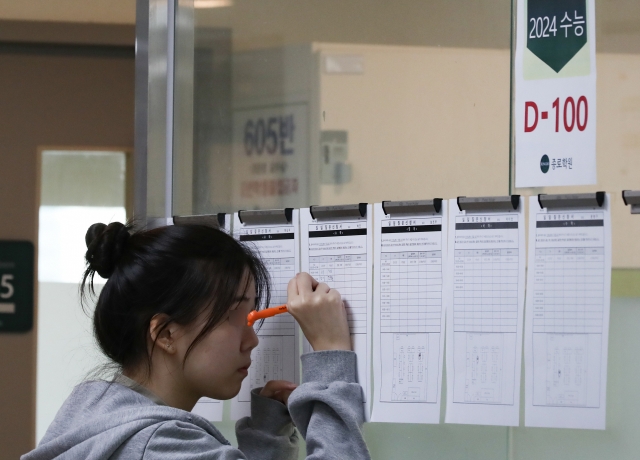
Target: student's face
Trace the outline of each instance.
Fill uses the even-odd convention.
[[[222,400],[230,399],[239,393],[242,381],[248,374],[248,369],[251,363],[251,352],[258,344],[258,338],[253,328],[247,325],[247,315],[255,308],[256,296],[255,281],[251,278],[248,283],[242,282],[236,296],[236,302],[231,308],[228,316],[216,326],[193,348],[186,361],[184,371],[184,378],[193,391],[200,395]],[[188,332],[183,343],[190,343],[197,336],[203,325],[199,324]]]

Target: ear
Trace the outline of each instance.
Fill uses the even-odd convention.
[[[149,332],[152,344],[153,342],[164,351],[169,354],[175,354],[177,350],[174,344],[175,339],[171,323],[167,324],[169,319],[168,315],[161,313],[153,316],[150,322]]]

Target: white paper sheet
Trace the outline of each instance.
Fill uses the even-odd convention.
[[[194,413],[201,416],[210,421],[222,421],[223,417],[223,401],[205,397],[203,397],[197,402],[192,411]],[[230,223],[230,215],[225,215],[225,225],[220,229],[230,234],[231,221]]]
[[[265,319],[258,333],[261,342],[252,352],[252,361],[247,378],[243,381],[240,393],[231,401],[231,418],[235,420],[250,415],[250,389],[264,386],[269,380],[286,380],[299,383],[299,328],[289,312]],[[300,262],[299,239],[299,211],[293,209],[292,224],[260,225],[243,225],[238,218],[238,213],[234,214],[234,237],[247,244],[253,245],[258,251],[271,276],[272,287],[270,307],[287,304],[287,284],[299,271]],[[256,329],[260,323],[255,324]]]
[[[371,421],[376,422],[407,423],[439,423],[440,412],[445,316],[442,299],[443,268],[446,260],[447,207],[444,201],[441,212],[416,215],[386,215],[380,202],[374,205],[374,251],[375,257],[373,362],[374,376],[373,405]]]
[[[540,208],[536,195],[530,198],[529,237],[529,263],[525,336],[525,426],[542,427],[605,429],[607,365],[611,277],[611,229],[609,205],[610,200],[607,194],[603,208],[576,208],[550,211]]]
[[[371,360],[371,329],[372,323],[371,310],[372,288],[372,206],[368,204],[366,217],[361,218],[329,219],[313,219],[308,208],[300,209],[301,248],[302,271],[307,272],[320,282],[326,282],[330,287],[339,290],[346,305],[353,348],[357,355],[358,380],[363,389],[365,397],[365,418],[369,420]]]
[[[449,246],[444,295],[447,312],[446,328],[447,332],[447,406],[445,423],[518,426],[519,422],[519,403],[525,275],[525,261],[524,202],[521,198],[517,211],[477,212],[459,211],[456,199],[449,200]]]

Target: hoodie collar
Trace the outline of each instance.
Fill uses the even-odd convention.
[[[113,382],[124,386],[132,390],[149,399],[157,405],[166,406],[168,405],[163,401],[154,393],[145,387],[134,380],[126,376],[121,373],[117,373],[114,377]]]

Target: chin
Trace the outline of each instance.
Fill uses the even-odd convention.
[[[229,400],[237,396],[241,389],[241,382],[236,385],[229,385],[222,391],[218,391],[216,396],[208,396],[213,399],[224,400]]]

